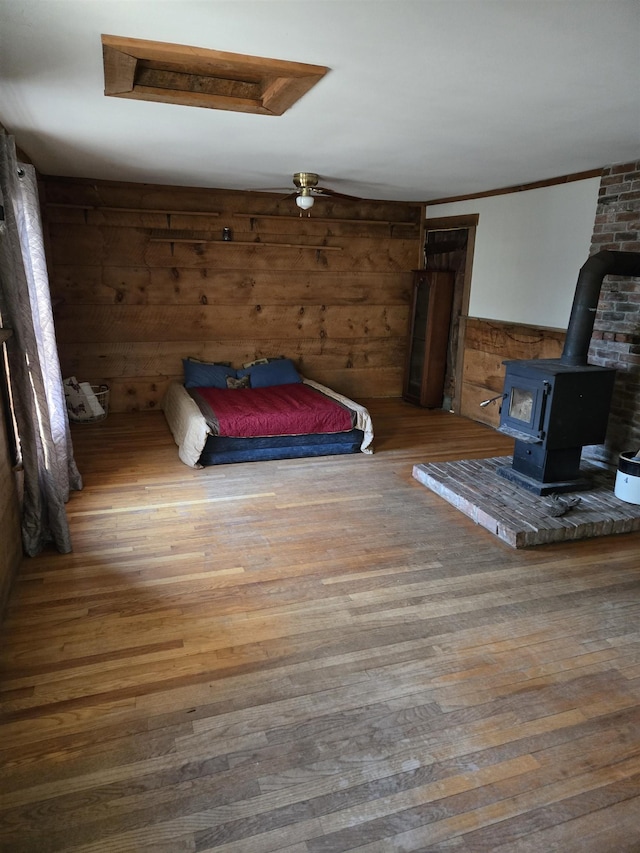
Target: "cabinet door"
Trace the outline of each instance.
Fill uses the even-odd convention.
[[[437,408],[442,405],[454,285],[454,273],[419,270],[414,273],[414,284],[411,323],[406,364],[403,396],[407,401],[430,408]]]

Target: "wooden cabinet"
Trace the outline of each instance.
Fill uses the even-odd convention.
[[[403,389],[403,398],[414,404],[430,408],[442,407],[454,286],[454,273],[425,270],[415,270],[414,275],[411,321]]]

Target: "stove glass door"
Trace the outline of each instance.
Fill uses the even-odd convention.
[[[505,379],[504,390],[505,400],[501,408],[500,427],[502,431],[521,439],[537,442],[543,439],[543,424],[545,413],[545,405],[547,393],[549,389],[549,383],[536,377],[518,375],[508,370]]]
[[[509,399],[509,407],[508,414],[510,418],[523,422],[531,427],[535,400],[534,391],[530,388],[526,388],[512,387]]]

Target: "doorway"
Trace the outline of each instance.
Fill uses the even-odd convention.
[[[461,398],[465,329],[468,312],[473,252],[478,215],[473,215],[424,220],[423,265],[426,270],[453,272],[455,277],[453,301],[447,351],[447,362],[445,374],[443,409],[459,414],[461,407]]]

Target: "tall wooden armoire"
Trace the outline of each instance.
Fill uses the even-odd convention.
[[[428,408],[442,407],[455,277],[453,272],[444,272],[428,270],[414,270],[411,322],[404,378],[403,396],[406,401]]]

